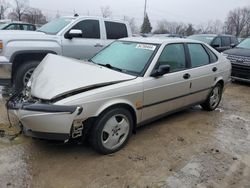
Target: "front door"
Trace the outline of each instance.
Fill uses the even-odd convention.
[[[181,44],[168,44],[164,49],[158,60],[156,68],[157,68],[161,65],[170,65],[170,72],[163,76],[157,78],[153,77],[149,77],[145,78],[144,83],[144,96],[142,118],[143,121],[163,114],[177,109],[186,106],[187,103],[186,98],[189,94],[190,90],[190,80],[189,71],[187,68],[187,66],[185,54],[184,45],[180,43]]]
[[[74,39],[68,39],[64,38],[62,39],[63,53],[64,56],[80,59],[88,59],[95,55],[98,52],[104,47],[104,43],[101,35],[100,28],[100,21],[98,20],[92,19],[89,19],[81,21],[71,28],[72,29],[77,29],[82,31],[82,37],[72,38]]]

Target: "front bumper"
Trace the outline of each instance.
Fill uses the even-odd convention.
[[[25,103],[20,103],[9,101],[6,107],[13,112],[17,117],[21,123],[23,127],[23,133],[29,136],[43,139],[67,141],[71,136],[71,129],[74,121],[77,117],[82,111],[82,107],[72,106],[63,106],[47,104]]]
[[[0,85],[7,86],[5,85],[10,85],[11,81],[12,65],[6,57],[2,56],[0,56]]]
[[[242,65],[234,63],[232,63],[232,75],[231,75],[233,79],[237,80],[250,82],[250,66],[246,65]]]

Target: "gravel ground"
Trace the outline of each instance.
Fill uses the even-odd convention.
[[[74,143],[59,144],[31,139],[21,135],[15,138],[12,136],[17,129],[9,127],[3,100],[0,100],[0,130],[5,130],[8,135],[0,136],[0,187],[44,187],[48,188],[67,187],[151,187],[190,188],[194,187],[223,188],[233,187],[238,188],[250,188],[250,85],[235,83],[228,87],[223,97],[221,105],[213,112],[202,111],[199,106],[167,117],[138,129],[137,134],[132,136],[127,146],[119,152],[111,155],[103,156],[96,153],[88,146]]]

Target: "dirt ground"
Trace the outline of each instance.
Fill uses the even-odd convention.
[[[96,153],[89,146],[74,143],[60,144],[36,140],[23,136],[13,137],[13,128],[8,128],[7,117],[2,99],[0,105],[0,129],[7,129],[7,136],[0,133],[0,187],[44,187],[48,188],[69,187],[75,188],[82,187],[127,187],[151,187],[190,188],[194,187],[203,188],[226,188],[230,187],[241,188],[250,188],[250,85],[238,83],[233,83],[225,92],[220,107],[213,112],[202,111],[198,106],[180,113],[167,117],[138,129],[137,134],[132,136],[127,146],[117,153],[105,156]]]

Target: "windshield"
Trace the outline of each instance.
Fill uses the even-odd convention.
[[[8,24],[9,23],[0,23],[0,29],[4,29]]]
[[[244,40],[238,45],[236,46],[239,48],[243,48],[250,49],[250,38],[248,38]]]
[[[212,40],[216,37],[212,36],[210,36],[204,35],[205,36],[200,35],[191,35],[193,36],[189,36],[188,39],[191,39],[201,41],[208,44],[211,44]]]
[[[148,62],[153,55],[156,49],[157,49],[157,45],[153,44],[145,44],[133,42],[117,41],[116,41],[96,55],[91,60],[93,63],[105,66],[112,69],[137,76],[141,74],[146,66]]]
[[[37,30],[37,31],[47,33],[45,34],[50,34],[54,35],[58,33],[59,32],[70,23],[71,23],[71,21],[75,18],[60,18],[55,20],[54,20],[46,24]]]

